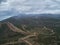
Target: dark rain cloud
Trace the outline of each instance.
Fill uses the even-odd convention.
[[[5,0],[0,0],[0,3],[5,2],[7,1]]]

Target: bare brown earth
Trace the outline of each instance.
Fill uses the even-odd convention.
[[[24,35],[27,35],[25,37],[22,37],[22,38],[18,38],[18,40],[17,41],[6,42],[5,44],[1,44],[1,45],[13,45],[18,43],[21,43],[23,42],[26,43],[27,45],[57,45],[57,42],[56,42],[56,36],[55,36],[55,32],[52,30],[45,27],[43,29],[34,29],[34,31],[24,31],[20,29],[13,25],[12,23],[10,23],[10,22],[6,23],[10,29],[14,32],[20,33]],[[43,37],[42,35],[44,35]],[[42,40],[40,41],[40,40]],[[45,35],[46,35],[46,36]],[[42,37],[42,38],[41,37]],[[41,39],[40,39],[41,38]],[[47,40],[48,40],[48,41]],[[46,42],[47,41],[47,42]],[[47,44],[48,43],[48,44]]]

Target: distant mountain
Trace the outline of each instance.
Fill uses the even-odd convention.
[[[33,15],[31,14],[27,15],[25,14],[21,14],[16,16],[15,16],[2,21],[0,22],[10,22],[16,26],[18,26],[20,28],[21,28],[21,25],[27,25],[27,27],[31,26],[32,27],[37,27],[40,26],[38,27],[46,26],[50,28],[56,27],[60,25],[60,24],[59,21],[60,23],[60,15],[58,14],[37,14]],[[59,23],[58,25],[57,23],[58,23]],[[19,26],[19,25],[20,25],[20,26]]]
[[[58,14],[37,14],[33,15],[31,14],[27,15],[25,14],[22,14],[15,16],[2,21],[1,20],[2,24],[4,22],[9,22],[13,24],[17,27],[22,29],[22,25],[24,25],[26,29],[30,30],[31,28],[38,27],[42,27],[46,26],[48,28],[54,29],[56,31],[60,34],[60,29],[59,31],[60,27],[60,17],[59,19],[60,15]]]
[[[60,19],[60,14],[21,14],[17,15],[9,18],[16,18],[14,19],[24,18],[28,18],[26,17],[30,18],[29,17],[39,18],[37,17],[42,18],[51,18]],[[9,19],[8,17],[7,19]],[[5,18],[5,20],[6,20],[6,19]]]

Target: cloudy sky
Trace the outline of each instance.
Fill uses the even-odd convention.
[[[13,16],[20,14],[23,14],[21,13],[26,14],[40,14],[47,13],[56,14],[60,14],[60,0],[0,0],[0,20],[2,20],[10,17]]]

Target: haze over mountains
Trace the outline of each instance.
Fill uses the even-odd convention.
[[[8,16],[8,15],[3,17],[3,15],[0,20],[1,21],[7,19],[11,17],[13,17],[17,16],[17,18],[19,17],[23,17],[26,16],[24,17],[28,16],[26,17],[33,16],[38,17],[38,16],[42,17],[40,16],[46,17],[55,18],[59,19],[57,18],[60,18],[60,14],[19,14],[12,16],[13,15]]]

